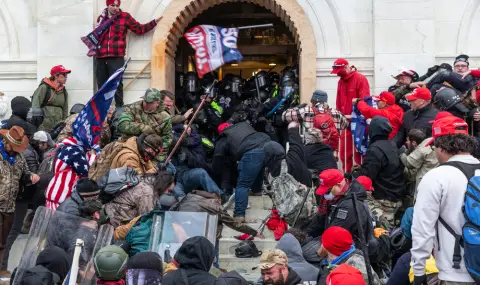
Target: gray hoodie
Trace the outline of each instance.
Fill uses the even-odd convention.
[[[319,269],[309,263],[304,259],[302,249],[297,239],[291,234],[287,233],[278,241],[276,248],[284,251],[288,258],[288,266],[291,268],[299,275],[303,282],[316,282],[319,273]]]

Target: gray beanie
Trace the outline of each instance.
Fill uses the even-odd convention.
[[[316,102],[314,103],[323,102],[327,102],[328,100],[328,94],[324,91],[320,90],[316,90],[313,94],[311,100],[311,102]]]

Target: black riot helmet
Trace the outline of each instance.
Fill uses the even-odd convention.
[[[268,73],[265,71],[261,71],[255,74],[256,81],[257,79],[258,86],[260,89],[268,86]]]
[[[450,88],[444,88],[436,92],[433,103],[438,109],[444,111],[448,111],[454,108],[459,111],[463,113],[467,113],[468,109],[461,103],[461,99],[459,95],[458,95],[456,91]]]
[[[214,97],[215,99],[218,94],[218,82],[217,82],[213,79],[214,80],[210,80],[210,78],[203,78],[202,80],[202,84],[201,91],[202,95],[205,95],[213,99]]]
[[[241,95],[243,91],[243,81],[241,77],[236,75],[234,75],[230,80],[230,91],[237,94],[237,95]]]
[[[290,95],[293,94],[295,86],[295,74],[293,71],[289,70],[284,73],[284,74],[281,80],[280,85],[279,92],[282,97],[285,97]]]
[[[269,75],[269,80],[270,84],[272,84],[279,85],[280,81],[280,75],[276,72],[270,72]]]
[[[78,104],[73,105],[71,109],[70,110],[70,114],[78,114],[84,109],[85,105],[80,103],[76,103]]]
[[[184,81],[185,91],[193,93],[197,91],[197,77],[195,72],[188,72],[185,76]]]

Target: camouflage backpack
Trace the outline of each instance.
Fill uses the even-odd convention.
[[[268,180],[271,186],[266,189],[267,194],[271,197],[274,206],[278,211],[280,216],[286,220],[289,225],[292,225],[296,215],[302,206],[303,200],[309,188],[294,179],[287,171],[286,161],[283,159],[281,174],[275,178],[269,175]],[[315,200],[314,191],[310,191],[299,217],[299,221],[306,221],[311,219],[317,211]]]
[[[112,163],[115,157],[124,147],[125,140],[120,139],[110,143],[104,147],[93,164],[91,166],[89,169],[89,173],[88,177],[93,180],[97,181],[109,171]]]

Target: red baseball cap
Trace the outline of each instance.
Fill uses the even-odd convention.
[[[365,176],[360,176],[355,179],[366,189],[364,190],[370,191],[374,191],[374,189],[372,185],[372,181],[369,177]]]
[[[433,99],[432,98],[429,89],[422,87],[412,90],[414,91],[409,95],[405,96],[408,101],[414,101],[418,99],[429,100]]]
[[[328,192],[329,189],[335,185],[339,183],[344,179],[344,175],[343,174],[340,170],[336,169],[327,169],[320,173],[319,176],[320,181],[320,185],[316,190],[316,194],[319,195],[323,195]]]
[[[441,111],[439,112],[438,112],[434,120],[429,121],[429,123],[433,123],[438,120],[448,117],[453,116],[450,112],[446,111]]]
[[[428,146],[435,140],[435,138],[451,134],[468,134],[468,124],[463,120],[457,117],[453,116],[449,116],[435,121],[432,126],[432,139],[425,145]]]
[[[326,280],[326,284],[331,285],[364,285],[366,284],[364,280],[361,272],[357,269],[345,263],[344,263],[332,270],[330,274],[328,275]]]
[[[339,71],[340,73],[341,68],[345,66],[348,66],[349,64],[347,60],[343,58],[338,58],[334,63],[332,67],[333,70],[332,70],[331,74],[338,74]]]
[[[388,104],[389,105],[394,105],[396,99],[394,94],[390,92],[386,91],[384,91],[379,94],[379,95],[375,97],[375,100],[380,101],[382,101]]]
[[[408,76],[413,78],[413,76],[417,73],[413,70],[403,69],[401,69],[397,75],[393,75],[391,76],[395,79],[398,79],[399,76]]]
[[[60,73],[64,73],[68,74],[71,73],[71,70],[67,70],[63,65],[59,65],[52,67],[52,68],[50,72],[51,76],[55,76],[53,75]]]

